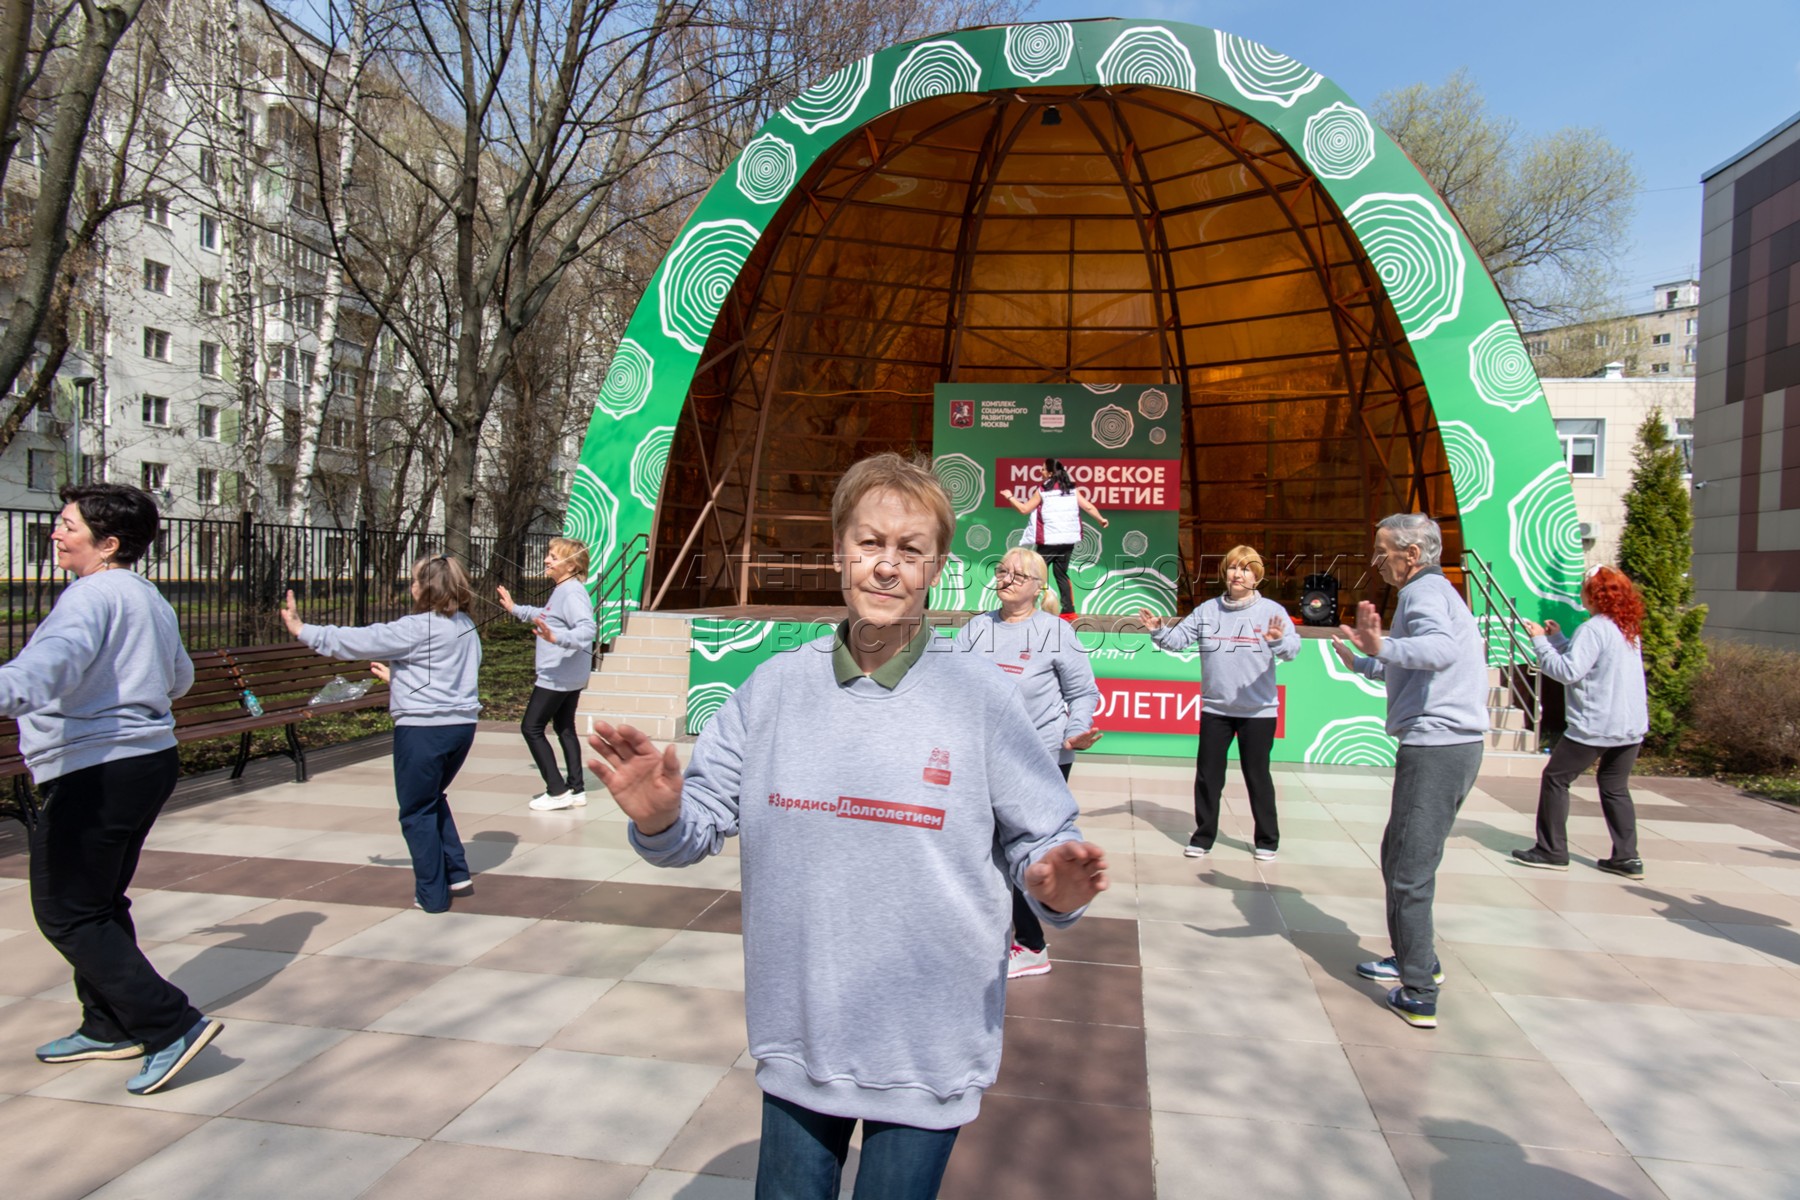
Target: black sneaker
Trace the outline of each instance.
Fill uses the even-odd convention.
[[[1556,861],[1535,845],[1529,848],[1512,851],[1512,859],[1523,865],[1535,868],[1560,871],[1566,871],[1569,865],[1567,860]]]
[[[1610,858],[1598,859],[1596,865],[1603,871],[1620,875],[1635,880],[1643,879],[1645,874],[1642,859],[1633,857],[1620,859]]]
[[[1387,1005],[1398,1015],[1409,1024],[1420,1028],[1435,1028],[1437,1023],[1435,1002],[1413,999],[1406,996],[1404,987],[1396,987],[1387,994]]]

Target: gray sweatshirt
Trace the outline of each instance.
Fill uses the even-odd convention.
[[[1422,569],[1401,588],[1394,616],[1378,657],[1357,657],[1352,668],[1371,679],[1384,680],[1387,694],[1387,731],[1404,745],[1425,746],[1454,745],[1482,740],[1489,727],[1486,701],[1488,688],[1485,649],[1474,618],[1459,593],[1437,567]]]
[[[391,668],[389,709],[397,726],[417,726],[463,724],[478,721],[481,707],[478,676],[482,656],[481,643],[474,622],[462,611],[449,618],[435,612],[413,613],[392,622],[360,627],[303,625],[298,639],[323,656],[345,659],[368,659],[386,662]]]
[[[115,567],[72,580],[18,656],[0,666],[0,713],[18,718],[21,751],[34,782],[40,783],[102,763],[161,751],[176,746],[171,702],[187,692],[194,680],[193,663],[183,645],[175,613],[153,585],[132,571]]]
[[[1065,740],[1090,731],[1101,694],[1085,651],[1070,623],[1039,609],[1026,620],[1009,623],[1002,619],[998,610],[975,615],[958,633],[954,642],[959,649],[987,657],[1019,687],[1029,715],[1045,748],[1059,764],[1074,761],[1076,751],[1062,747]]]
[[[510,610],[519,620],[530,623],[542,614],[557,639],[553,643],[537,637],[535,654],[536,686],[552,691],[579,691],[587,688],[592,670],[592,651],[597,629],[593,602],[581,579],[570,578],[557,585],[543,608],[517,604]]]
[[[1299,652],[1300,640],[1293,620],[1279,603],[1260,595],[1243,609],[1228,609],[1221,596],[1205,601],[1178,624],[1151,632],[1152,641],[1161,649],[1178,653],[1198,640],[1201,659],[1203,711],[1231,717],[1277,717],[1279,710],[1275,661],[1292,661]],[[1279,642],[1271,645],[1263,636],[1272,621],[1278,621],[1286,632]]]
[[[1533,639],[1542,673],[1566,686],[1566,719],[1568,736],[1580,744],[1597,747],[1628,746],[1642,741],[1648,730],[1646,685],[1640,646],[1631,645],[1611,618],[1598,614],[1585,621],[1571,638],[1561,635]]]
[[[1017,687],[987,661],[937,638],[890,691],[866,675],[838,685],[828,637],[766,661],[723,706],[696,741],[676,824],[651,837],[630,829],[631,842],[650,863],[679,867],[719,852],[726,837],[740,834],[748,1044],[763,1091],[818,1112],[942,1129],[973,1121],[1000,1061],[1009,941],[1010,882],[1057,843],[1079,839],[1076,803],[1031,724]],[[1050,925],[1067,927],[1083,912],[1053,913],[1031,904]]]

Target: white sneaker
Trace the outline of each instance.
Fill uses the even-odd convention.
[[[1010,949],[1008,979],[1014,979],[1050,973],[1051,965],[1046,948],[1034,952],[1015,942]]]
[[[585,804],[585,799],[578,794],[565,791],[560,793],[552,794],[548,792],[541,793],[529,800],[529,807],[536,811],[552,811],[566,809],[574,806],[578,803]]]
[[[1266,862],[1275,860],[1277,856],[1277,850],[1272,848],[1255,848],[1253,851],[1253,856],[1256,861]]]

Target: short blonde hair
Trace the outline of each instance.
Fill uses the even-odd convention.
[[[420,557],[414,565],[412,577],[419,589],[414,612],[434,611],[446,616],[453,616],[460,611],[467,611],[472,607],[473,595],[469,578],[461,565],[446,555]]]
[[[566,537],[555,537],[548,543],[548,551],[557,558],[566,561],[573,567],[571,578],[586,580],[589,570],[590,561],[588,546],[580,540]]]
[[[1002,557],[999,565],[1015,570],[1021,567],[1040,582],[1038,598],[1044,610],[1060,616],[1061,609],[1059,595],[1050,580],[1048,564],[1038,551],[1028,546],[1018,545],[1009,549]]]
[[[886,452],[861,460],[849,468],[841,478],[833,495],[831,514],[833,546],[841,543],[845,528],[860,502],[872,492],[890,492],[930,515],[934,522],[937,540],[933,555],[940,558],[949,552],[955,529],[955,519],[948,493],[926,459],[909,460],[896,453]]]
[[[1239,544],[1228,550],[1224,556],[1220,571],[1220,577],[1222,582],[1227,572],[1234,566],[1247,566],[1252,570],[1259,585],[1265,579],[1265,567],[1263,559],[1257,551],[1251,547]]]

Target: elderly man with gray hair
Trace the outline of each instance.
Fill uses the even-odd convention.
[[[1437,523],[1423,514],[1394,514],[1378,522],[1373,555],[1382,578],[1400,590],[1391,628],[1384,634],[1379,611],[1366,600],[1357,606],[1354,626],[1340,626],[1333,645],[1346,666],[1371,679],[1384,681],[1387,695],[1387,732],[1399,740],[1389,822],[1382,839],[1381,859],[1393,956],[1357,966],[1362,977],[1395,984],[1386,1001],[1402,1019],[1417,1027],[1435,1028],[1437,991],[1444,975],[1434,953],[1432,915],[1436,872],[1459,808],[1475,784],[1488,726],[1486,657],[1477,625],[1465,601],[1441,570],[1442,537]]]

